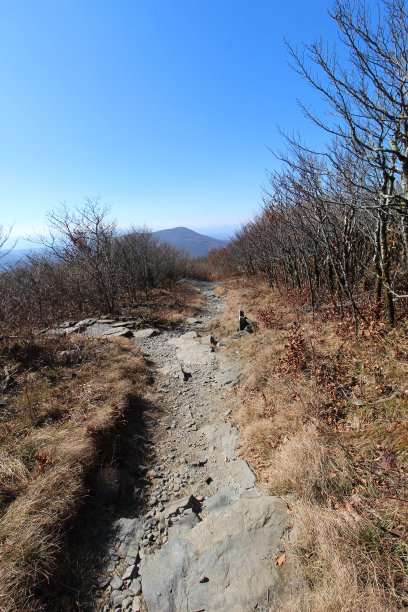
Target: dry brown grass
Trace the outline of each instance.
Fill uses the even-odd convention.
[[[158,326],[169,327],[177,325],[183,322],[186,317],[195,316],[203,306],[204,300],[199,290],[188,282],[181,282],[176,284],[171,289],[155,289],[151,291],[149,297],[140,296],[140,303],[123,308],[123,314],[130,315],[139,318],[141,326],[158,325]]]
[[[308,426],[295,433],[285,442],[280,445],[272,457],[271,464],[267,474],[268,482],[272,492],[277,494],[296,493],[301,499],[319,502],[328,498],[334,493],[340,494],[351,492],[351,472],[349,463],[345,454],[341,448],[334,446],[317,430],[316,426]]]
[[[56,562],[65,533],[65,527],[78,511],[86,493],[86,479],[97,464],[103,437],[112,433],[119,424],[131,397],[135,396],[147,384],[146,368],[135,345],[129,341],[122,339],[112,342],[72,337],[65,339],[38,339],[29,345],[3,346],[1,359],[16,373],[14,386],[5,398],[6,409],[2,421],[2,451],[0,459],[0,475],[2,486],[0,525],[0,610],[10,612],[42,609],[40,591],[57,569]]]
[[[388,571],[387,562],[378,547],[379,532],[373,525],[352,511],[340,509],[335,511],[321,507],[317,509],[315,504],[298,500],[293,506],[298,544],[294,547],[298,557],[299,569],[305,581],[305,588],[282,608],[281,612],[323,612],[332,611],[379,612],[398,610],[396,593],[387,593],[384,587]]]
[[[230,336],[228,347],[234,357],[252,365],[243,384],[236,390],[233,417],[242,434],[242,451],[257,472],[259,481],[274,494],[290,494],[298,541],[293,547],[305,588],[286,605],[285,610],[329,611],[397,610],[408,606],[408,514],[407,510],[408,456],[408,336],[405,323],[401,321],[398,329],[388,330],[375,322],[363,324],[357,337],[353,333],[353,325],[347,319],[340,325],[328,316],[312,318],[292,296],[282,296],[260,281],[224,283],[229,306],[217,322],[214,333]],[[256,323],[255,333],[240,340],[233,340],[239,307]]]

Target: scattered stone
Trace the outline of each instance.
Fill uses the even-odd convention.
[[[282,544],[279,539],[287,525],[286,504],[282,517],[270,509],[268,499],[254,487],[255,477],[247,463],[237,458],[238,430],[230,423],[217,421],[223,413],[228,418],[232,412],[224,402],[228,392],[239,380],[241,366],[232,364],[221,352],[212,352],[217,341],[208,334],[200,339],[196,332],[202,322],[191,317],[191,325],[196,326],[185,334],[186,326],[175,327],[156,340],[148,330],[136,330],[135,337],[139,334],[144,355],[153,361],[161,379],[158,401],[163,417],[145,414],[147,426],[154,432],[149,445],[141,435],[135,437],[135,451],[133,456],[122,463],[122,473],[131,475],[136,496],[149,507],[135,526],[132,519],[121,519],[113,531],[115,536],[109,543],[110,554],[106,560],[119,576],[109,587],[102,579],[105,600],[112,588],[112,598],[107,610],[163,612],[203,610],[226,610],[238,612],[265,605],[267,589],[272,597],[266,609],[279,609],[280,594],[286,583],[276,582],[277,571],[284,579],[289,563],[278,568],[273,564]],[[130,328],[136,323],[120,316],[120,321],[91,326],[89,335],[101,335],[110,324],[111,331]],[[209,293],[204,321],[213,313],[220,312],[219,298]],[[190,493],[179,499],[174,499],[180,490]],[[203,491],[212,496],[204,501]],[[125,501],[121,485],[120,502]],[[121,561],[113,562],[117,552]],[[176,375],[181,379],[181,385],[177,384]],[[143,590],[143,601],[139,596]]]
[[[140,519],[136,518],[131,519],[129,518],[121,518],[113,523],[113,527],[116,535],[119,539],[123,539],[127,537],[131,540],[137,540],[143,536],[143,523]],[[129,542],[129,547],[131,546],[131,542]]]
[[[200,339],[203,344],[207,344],[215,346],[217,343],[217,342],[212,335],[206,335],[208,336],[204,336]]]
[[[190,463],[190,466],[194,468],[203,467],[207,462],[207,458],[204,457],[204,458],[199,459]]]
[[[132,565],[129,565],[123,574],[121,578],[122,580],[123,581],[132,579],[135,574],[136,570],[136,568],[135,564],[130,564]]]
[[[126,611],[131,609],[133,598],[131,597],[127,597],[122,601],[122,605],[121,608],[123,612],[127,612]]]
[[[137,340],[141,340],[150,338],[155,336],[159,334],[159,330],[151,328],[147,328],[135,332],[133,337]]]
[[[132,594],[136,596],[140,594],[142,590],[140,577],[133,579],[129,587],[129,592],[130,590]]]
[[[195,513],[201,512],[201,504],[193,495],[189,495],[179,499],[165,506],[165,508],[162,514],[163,518],[167,518],[178,513],[181,510],[187,508],[192,508]]]
[[[191,377],[193,375],[180,364],[179,365],[179,371],[178,376],[181,381],[185,382],[189,380]]]
[[[141,612],[141,602],[139,597],[137,597],[133,599],[132,606],[132,612]]]
[[[111,581],[110,584],[113,590],[113,591],[121,589],[123,582],[123,581],[118,575],[114,575],[114,576]]]
[[[139,545],[136,543],[134,543],[132,542],[129,547],[127,553],[127,558],[133,559],[137,559],[139,551]]]
[[[127,595],[123,592],[117,591],[113,591],[111,594],[111,600],[113,602],[114,606],[119,606],[120,608]],[[114,594],[115,592],[115,596],[112,596]]]

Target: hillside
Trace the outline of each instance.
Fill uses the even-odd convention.
[[[213,249],[225,247],[228,241],[214,238],[201,234],[184,227],[177,227],[175,228],[156,231],[153,235],[158,238],[160,242],[167,242],[177,247],[185,250],[195,257],[200,257],[204,256]]]
[[[221,248],[227,245],[228,241],[215,238],[199,233],[184,227],[176,227],[176,228],[161,230],[152,233],[162,243],[166,242],[186,251],[194,257],[204,257],[211,249]],[[9,251],[0,249],[0,266],[7,266],[12,265],[23,259],[27,254],[31,252],[39,254],[40,250],[38,247],[32,248],[26,249],[16,249]]]

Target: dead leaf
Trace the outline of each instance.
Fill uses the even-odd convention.
[[[277,564],[280,568],[286,560],[286,554],[284,553],[277,559],[276,564],[276,566]]]

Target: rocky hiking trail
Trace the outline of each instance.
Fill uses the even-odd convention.
[[[227,397],[242,375],[240,364],[232,362],[223,352],[222,341],[216,342],[207,330],[209,323],[226,308],[224,297],[215,294],[216,283],[192,281],[205,297],[206,303],[199,317],[187,319],[183,326],[160,333],[150,329],[134,332],[134,340],[154,370],[155,382],[154,408],[146,415],[147,459],[138,468],[144,479],[143,506],[132,510],[130,505],[123,517],[114,522],[109,532],[98,583],[100,588],[97,609],[106,612],[111,610],[161,612],[236,612],[277,610],[294,586],[290,565],[285,556],[285,543],[290,536],[291,526],[286,503],[283,499],[270,496],[255,486],[255,476],[246,462],[238,455],[239,431],[227,420],[231,413]],[[106,321],[93,330],[96,336],[108,329],[118,329],[125,335],[128,328]]]

